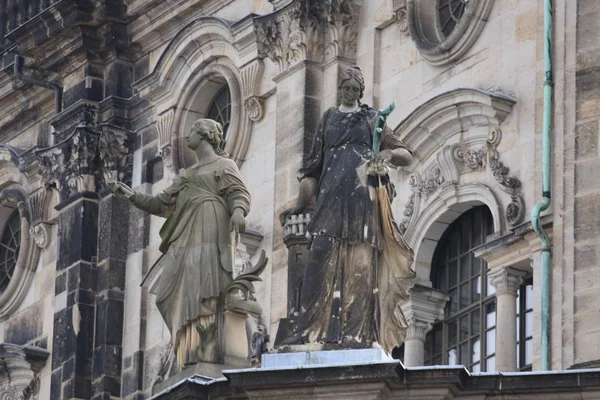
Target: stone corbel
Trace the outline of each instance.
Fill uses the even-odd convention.
[[[397,22],[399,31],[408,36],[409,34],[409,29],[407,9],[407,0],[393,0],[393,7],[394,17]]]
[[[27,347],[6,343],[0,344],[0,357],[2,360],[4,373],[0,385],[0,399],[15,399],[30,400],[39,393],[40,387],[40,378],[39,374],[45,363],[49,355],[47,351],[42,349]]]
[[[159,116],[156,125],[158,133],[158,138],[159,154],[163,161],[165,167],[171,168],[173,165],[173,158],[171,142],[171,138],[174,118],[176,109],[172,108]]]

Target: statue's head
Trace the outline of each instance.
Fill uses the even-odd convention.
[[[225,155],[225,154],[220,147],[223,140],[223,128],[221,124],[211,119],[199,119],[193,123],[188,139],[188,147],[193,150],[195,150],[201,141],[205,141],[211,144],[216,153],[220,155]]]
[[[361,68],[358,66],[352,66],[345,70],[341,77],[339,88],[341,92],[342,100],[346,102],[351,100],[360,102],[360,100],[363,96],[365,87],[364,78]]]

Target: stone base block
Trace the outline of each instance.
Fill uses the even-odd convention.
[[[262,354],[262,368],[294,368],[306,366],[327,365],[346,365],[371,363],[392,362],[397,362],[382,349],[378,348],[326,351],[317,350],[319,344],[310,344],[312,345],[292,346],[300,348],[313,347],[316,349],[305,351],[300,351],[287,353],[267,354]]]

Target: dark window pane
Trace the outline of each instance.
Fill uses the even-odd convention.
[[[496,320],[496,306],[495,302],[490,302],[492,303],[487,304],[485,308],[486,308],[486,328],[491,328],[491,327],[495,326]]]
[[[459,346],[460,358],[460,363],[464,365],[469,365],[470,361],[469,357],[470,349],[467,343],[464,344]]]
[[[471,254],[471,261],[472,265],[471,270],[471,276],[476,276],[481,274],[481,268],[482,260],[474,256],[473,253],[469,253]]]
[[[459,290],[455,289],[449,292],[449,298],[450,296],[449,305],[449,311],[448,316],[454,315],[458,310],[459,309],[458,302],[458,291]]]
[[[447,269],[445,265],[439,269],[438,281],[438,289],[442,290],[443,291],[447,291],[448,289],[447,273]]]
[[[481,280],[479,276],[471,281],[471,300],[473,303],[477,302],[481,300]]]
[[[458,264],[456,260],[449,263],[448,271],[449,273],[449,288],[451,288],[457,285],[458,279]]]
[[[471,333],[474,334],[478,334],[480,331],[480,314],[481,310],[477,309],[476,311],[471,312]]]
[[[469,319],[468,314],[467,316],[460,318],[459,323],[460,321],[460,341],[463,341],[469,338],[470,334],[469,333]]]
[[[4,291],[8,286],[13,275],[20,246],[20,214],[16,209],[9,218],[4,228],[0,242],[0,293]]]
[[[460,286],[460,290],[461,294],[460,293],[461,302],[461,306],[460,304],[461,309],[462,309],[469,306],[471,302],[470,303],[469,283],[465,283]]]
[[[469,254],[462,256],[460,259],[460,280],[461,282],[467,280],[469,277],[469,261],[470,255]]]
[[[448,324],[448,342],[449,346],[453,346],[457,344],[457,323],[458,322],[454,321]]]

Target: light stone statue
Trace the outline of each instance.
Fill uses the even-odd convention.
[[[306,213],[313,197],[316,195],[316,205],[307,229],[312,241],[300,292],[300,307],[296,320],[282,344],[290,345],[313,343],[333,344],[342,348],[370,347],[377,343],[389,352],[403,342],[407,326],[398,304],[401,299],[406,297],[415,280],[415,275],[412,270],[413,252],[403,238],[391,214],[390,202],[395,193],[388,175],[389,167],[409,165],[412,161],[412,153],[384,122],[394,106],[378,111],[360,102],[364,89],[364,79],[360,68],[356,66],[346,70],[341,79],[341,106],[327,109],[318,125],[311,152],[300,171],[300,190],[296,206],[284,211],[281,216],[282,225],[289,216]]]
[[[234,280],[232,275],[238,233],[245,230],[245,219],[250,207],[250,195],[240,176],[237,166],[220,148],[223,137],[223,130],[221,124],[209,119],[200,119],[194,123],[189,134],[186,138],[188,147],[196,153],[199,161],[188,169],[182,169],[171,185],[157,196],[151,196],[134,191],[122,182],[111,183],[111,190],[115,195],[126,198],[136,207],[151,214],[168,218],[160,231],[161,240],[160,251],[164,254],[159,261],[161,272],[154,285],[149,288],[156,296],[156,304],[171,333],[175,370],[171,364],[168,376],[189,365],[201,362],[222,364],[226,362],[227,346],[243,349],[236,354],[241,359],[247,356],[246,345],[245,316],[261,314],[258,304],[238,294],[253,291],[252,281],[259,280],[257,268],[253,268]],[[242,315],[242,322],[228,317],[228,312],[232,310],[236,317]],[[262,264],[257,267],[263,268],[266,263],[263,252]]]

